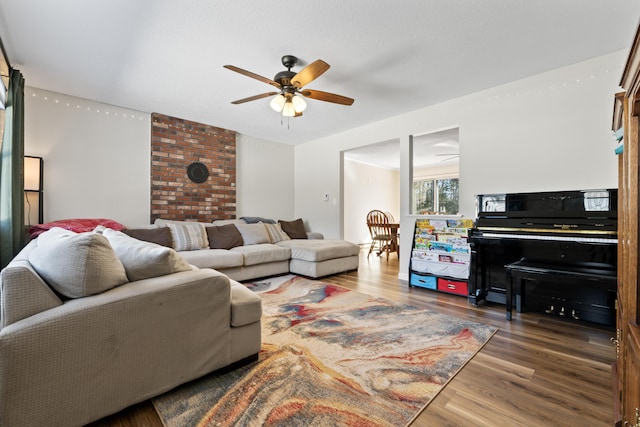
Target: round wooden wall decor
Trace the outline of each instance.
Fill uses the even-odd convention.
[[[189,165],[187,169],[187,174],[190,180],[196,183],[202,183],[206,181],[209,176],[209,172],[207,166],[202,163],[194,162]]]

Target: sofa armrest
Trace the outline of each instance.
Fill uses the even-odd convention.
[[[307,238],[310,239],[324,239],[324,237],[322,233],[318,232],[307,232]]]
[[[28,262],[28,253],[37,246],[37,240],[31,240],[0,273],[0,329],[10,324],[43,311],[62,305],[62,301],[41,278]]]
[[[18,259],[11,262],[0,274],[0,329],[13,323],[49,309],[63,305],[62,301],[40,277],[27,261]]]

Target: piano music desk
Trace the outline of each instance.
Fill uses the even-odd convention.
[[[527,279],[544,281],[545,277],[555,276],[564,283],[572,285],[584,283],[586,281],[615,287],[617,275],[616,270],[573,266],[554,265],[546,263],[538,263],[524,259],[521,260],[504,266],[507,274],[506,293],[506,319],[510,321],[512,318],[512,307],[513,287],[514,281],[517,281],[518,289],[520,300],[516,302],[516,310],[520,313],[525,305],[525,282]]]

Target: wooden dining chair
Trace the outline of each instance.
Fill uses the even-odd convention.
[[[367,257],[370,255],[373,249],[377,247],[377,254],[380,255],[385,251],[387,260],[389,259],[389,252],[398,252],[397,240],[396,231],[392,230],[387,215],[383,212],[379,210],[372,210],[367,215],[367,224],[371,237],[371,245]]]

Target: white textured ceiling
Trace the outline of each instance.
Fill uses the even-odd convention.
[[[1,0],[0,5],[0,34],[12,65],[24,73],[27,85],[147,112],[156,112],[238,131],[244,134],[290,144],[302,143],[476,91],[630,47],[640,14],[640,3],[636,0],[489,0],[460,1],[442,0],[322,0]],[[305,115],[282,125],[279,115],[268,107],[269,98],[234,106],[230,101],[270,91],[271,86],[222,68],[229,63],[269,78],[284,69],[279,59],[286,54],[296,55],[305,65],[319,58],[329,63],[332,68],[306,87],[355,98],[355,105],[348,107],[309,99]]]

